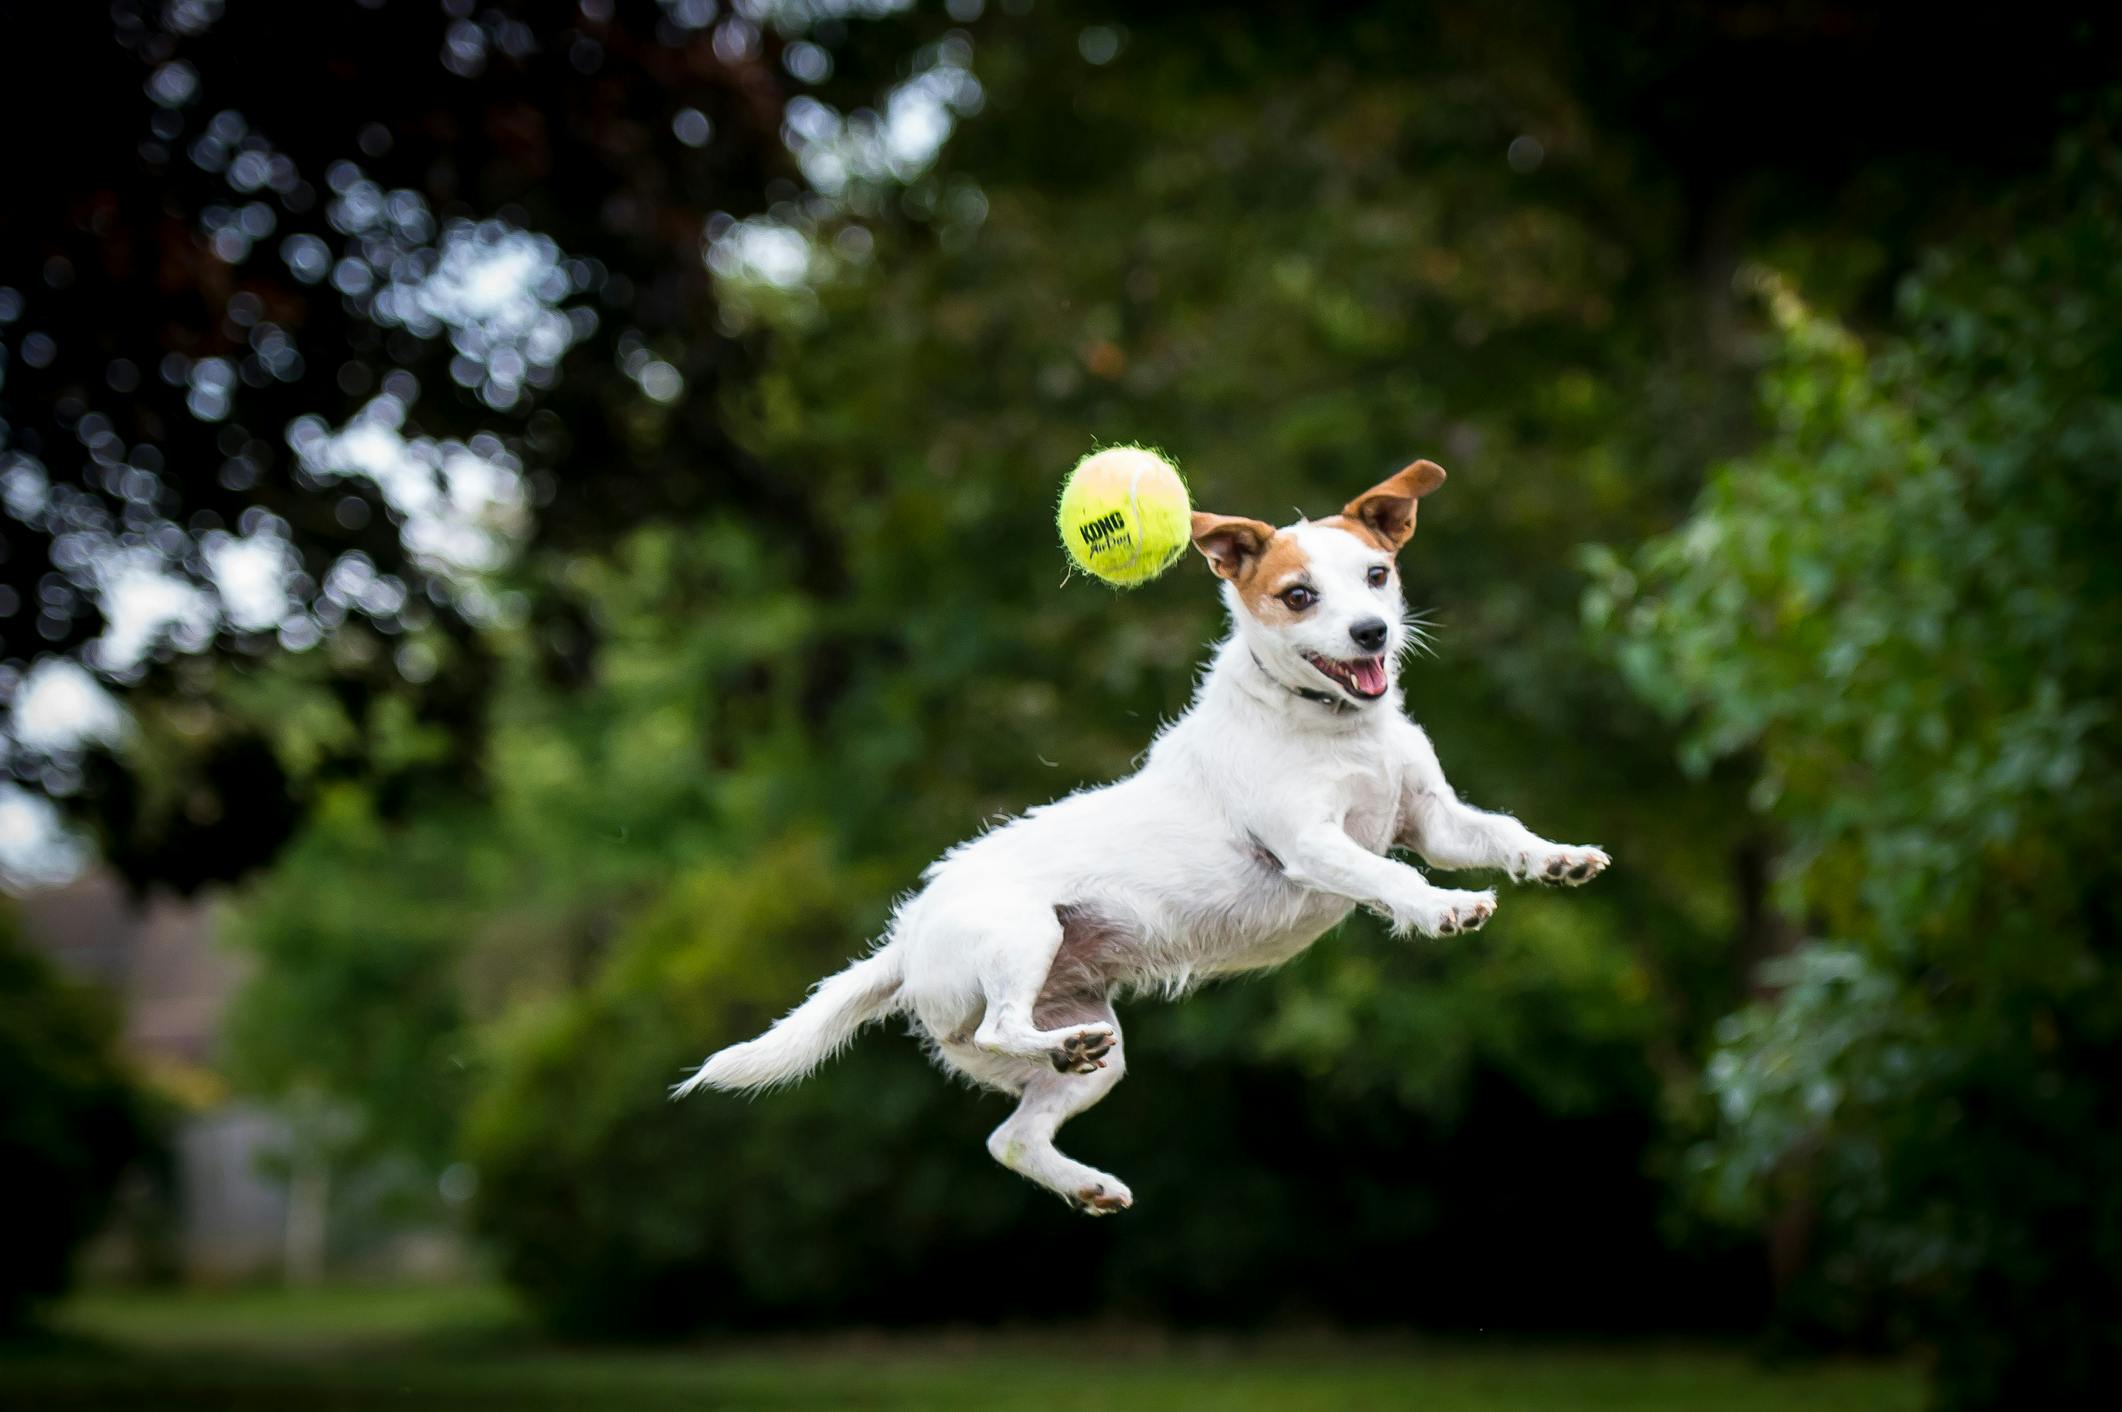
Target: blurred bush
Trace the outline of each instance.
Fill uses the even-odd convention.
[[[1691,520],[1626,562],[1606,557],[1593,617],[1622,629],[1621,664],[1647,697],[1692,714],[1694,760],[1746,750],[1759,769],[1752,801],[1785,835],[1780,898],[1809,940],[1763,973],[1770,994],[1723,1024],[1708,1074],[1722,1124],[1698,1155],[1706,1194],[1742,1219],[1796,1213],[1809,1250],[1788,1305],[1794,1320],[1917,1340],[1935,1351],[1943,1406],[2083,1406],[2110,1392],[2122,1353],[2122,984],[2113,844],[2122,825],[2122,475],[2122,162],[2107,128],[2069,142],[2053,182],[1999,213],[1994,234],[1939,251],[1901,291],[1898,334],[1870,350],[1771,276],[1758,279],[1782,345],[1765,387],[1773,440],[1715,476]]]
[[[0,1160],[13,1214],[0,1265],[0,1331],[11,1329],[66,1286],[76,1249],[100,1228],[111,1211],[122,1177],[157,1150],[147,1102],[116,1057],[116,1020],[101,997],[64,977],[20,940],[10,914],[0,909]]]

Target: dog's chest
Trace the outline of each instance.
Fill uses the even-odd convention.
[[[1349,837],[1367,850],[1383,855],[1396,837],[1399,788],[1398,776],[1387,761],[1342,753],[1303,760],[1304,775],[1284,778],[1285,790],[1265,790],[1255,803],[1284,816],[1279,821],[1267,815],[1256,816],[1257,828],[1232,844],[1243,864],[1216,901],[1212,919],[1201,920],[1218,939],[1210,969],[1235,971],[1277,965],[1298,953],[1346,916],[1353,906],[1346,898],[1294,883],[1264,840],[1285,832],[1274,825],[1298,814],[1316,814],[1322,802]]]
[[[1336,780],[1335,801],[1341,812],[1342,827],[1349,837],[1371,852],[1383,854],[1389,850],[1397,833],[1400,790],[1397,775],[1383,760],[1348,766]]]
[[[1401,781],[1397,763],[1382,742],[1359,740],[1316,745],[1309,749],[1288,749],[1278,768],[1276,784],[1264,792],[1263,804],[1290,820],[1300,815],[1315,817],[1322,809],[1351,839],[1369,851],[1382,854],[1389,850],[1397,833]]]

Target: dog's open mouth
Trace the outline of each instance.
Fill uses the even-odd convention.
[[[1304,656],[1317,669],[1353,696],[1363,700],[1375,700],[1384,695],[1388,685],[1384,656],[1358,658],[1347,661],[1332,659],[1308,652]]]

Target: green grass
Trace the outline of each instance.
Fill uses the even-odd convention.
[[[522,1333],[527,1326],[519,1307],[503,1287],[485,1285],[341,1286],[295,1291],[263,1287],[169,1291],[101,1290],[77,1294],[57,1311],[49,1325],[63,1337],[114,1345],[128,1350],[192,1352],[218,1350],[294,1353],[442,1343],[460,1344]]]
[[[1769,1370],[1736,1353],[1701,1349],[1443,1345],[1329,1338],[1176,1339],[1089,1333],[766,1340],[660,1351],[559,1349],[535,1342],[504,1294],[477,1289],[83,1295],[59,1311],[52,1343],[0,1350],[0,1407],[326,1412],[342,1409],[571,1409],[600,1412],[687,1408],[702,1412],[869,1410],[876,1412],[1044,1412],[1058,1407],[1093,1412],[1389,1412],[1619,1412],[1914,1412],[1921,1406],[1919,1379],[1905,1366],[1853,1363]]]

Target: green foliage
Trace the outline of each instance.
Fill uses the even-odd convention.
[[[100,998],[64,977],[18,939],[11,917],[0,912],[0,1172],[4,1172],[13,1215],[0,1268],[0,1330],[9,1330],[66,1285],[75,1249],[102,1226],[122,1177],[154,1149],[147,1105],[119,1063],[114,1020]]]
[[[1712,1196],[1750,1215],[1795,1204],[1816,1222],[1811,1314],[1845,1325],[1867,1318],[1936,1348],[1946,1406],[2079,1405],[2110,1380],[2122,1343],[2122,1107],[2110,1080],[2122,1055],[2122,971],[2116,951],[2113,844],[2122,811],[2116,706],[2122,695],[2122,291],[2122,164],[2101,132],[2068,148],[2053,185],[2011,210],[2014,236],[1940,252],[1903,289],[1900,334],[1873,354],[1771,277],[1760,279],[1783,349],[1765,387],[1773,440],[1715,476],[1690,521],[1627,562],[1603,556],[1593,620],[1621,628],[1621,665],[1647,698],[1694,713],[1694,762],[1744,749],[1759,763],[1754,802],[1786,835],[1782,899],[1818,939],[1766,973],[1775,993],[1726,1022],[1709,1073],[1724,1123],[1700,1156]]]
[[[230,1062],[251,1090],[285,1098],[327,1094],[353,1104],[358,1125],[344,1140],[351,1155],[405,1150],[437,1168],[454,1152],[458,1122],[481,1063],[476,1025],[566,992],[588,979],[621,923],[654,899],[676,873],[751,822],[750,795],[767,791],[778,774],[772,734],[763,734],[755,775],[713,769],[711,759],[771,708],[725,688],[759,673],[767,644],[801,655],[800,604],[769,592],[776,570],[756,538],[709,527],[691,535],[655,528],[628,538],[609,562],[575,561],[566,570],[573,598],[605,633],[590,691],[550,682],[526,629],[494,636],[500,682],[485,730],[492,747],[484,797],[435,796],[397,822],[383,818],[372,793],[354,780],[325,781],[313,821],[225,918],[228,937],[263,963],[229,1021]],[[227,693],[269,722],[284,757],[314,735],[348,727],[329,701],[279,672]],[[758,616],[717,615],[707,607],[733,585],[744,585]]]

